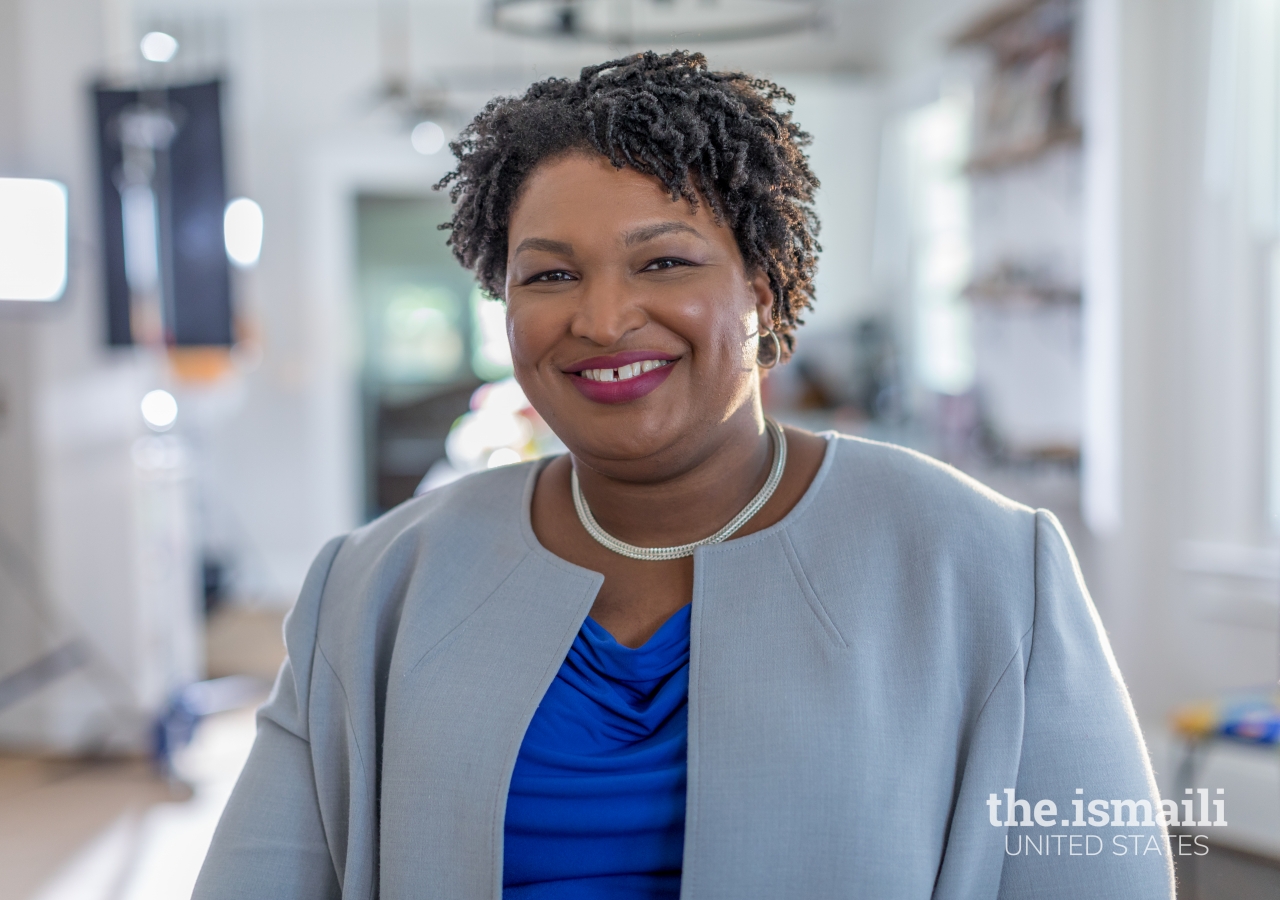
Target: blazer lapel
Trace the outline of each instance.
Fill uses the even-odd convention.
[[[381,894],[390,900],[436,898],[459,900],[500,898],[505,807],[511,774],[528,723],[565,657],[603,582],[602,576],[560,560],[540,548],[532,548],[489,595],[468,606],[473,610],[447,632],[419,637],[420,658],[388,684],[386,726],[381,754]],[[414,659],[413,648],[396,648],[402,662]]]

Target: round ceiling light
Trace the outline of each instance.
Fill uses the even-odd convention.
[[[147,61],[162,63],[169,62],[175,55],[179,48],[179,42],[172,36],[167,33],[158,31],[152,31],[144,35],[140,42],[139,48],[142,55]]]
[[[781,36],[818,27],[821,23],[820,0],[491,0],[491,23],[496,30],[516,35],[617,44],[703,43]]]
[[[148,392],[141,401],[141,411],[145,422],[152,430],[159,431],[168,430],[174,423],[178,414],[178,408],[176,400],[168,391],[159,389]]]
[[[412,130],[410,138],[413,148],[422,155],[433,155],[444,147],[446,140],[446,136],[441,126],[434,121],[426,120],[417,124]]]

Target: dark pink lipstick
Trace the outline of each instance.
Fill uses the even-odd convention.
[[[638,399],[650,393],[663,383],[670,374],[679,356],[652,351],[636,350],[581,360],[563,368],[574,385],[585,397],[595,402],[614,404],[627,402]],[[596,381],[578,374],[589,369],[617,369],[646,360],[664,360],[668,364],[621,381]]]

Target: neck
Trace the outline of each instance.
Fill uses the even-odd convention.
[[[575,457],[574,463],[585,499],[600,526],[621,540],[644,547],[676,545],[699,540],[718,531],[745,507],[766,482],[774,454],[758,399],[717,425],[710,434],[698,435],[652,458],[623,465],[612,463],[595,467]],[[697,442],[696,448],[681,444]]]

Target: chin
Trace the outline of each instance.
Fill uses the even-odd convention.
[[[580,445],[583,452],[574,454],[621,461],[638,461],[653,457],[679,442],[684,431],[666,412],[656,411],[650,413],[632,412],[603,416],[596,423],[583,422],[572,429],[574,442],[565,441],[571,448],[576,444]]]
[[[606,467],[611,463],[636,463],[656,459],[679,443],[688,430],[685,416],[672,417],[670,401],[614,405],[592,404],[585,411],[580,404],[556,417],[553,428],[573,454],[594,467],[598,465]]]

